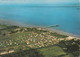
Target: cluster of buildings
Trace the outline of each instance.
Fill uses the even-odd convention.
[[[43,32],[39,33],[39,34],[33,31],[27,32],[24,31],[27,31],[27,28],[26,28],[21,31],[23,32],[19,32],[17,33],[22,33],[24,34],[20,35],[14,40],[13,39],[7,40],[3,42],[0,42],[0,47],[8,48],[7,47],[7,46],[11,46],[15,45],[16,46],[21,45],[25,45],[24,48],[27,47],[34,48],[38,48],[50,46],[58,43],[62,40],[64,40],[64,38],[60,38],[53,36],[50,34],[52,32]],[[1,55],[10,53],[14,52],[14,49],[10,50],[7,50],[9,51],[4,50],[0,52]],[[38,30],[42,30],[46,31],[46,29],[38,28],[36,29]],[[19,31],[22,29],[19,28],[15,30]],[[24,33],[25,32],[25,35]]]
[[[3,42],[0,42],[0,47],[8,47],[8,46],[13,46],[13,45],[21,45],[22,43],[26,44],[26,46],[32,47],[31,48],[39,48],[39,47],[45,47],[46,46],[57,44],[59,42],[59,40],[63,40],[63,38],[62,39],[61,38],[59,39],[57,37],[50,35],[50,32],[42,32],[40,34],[34,32],[33,30],[32,32],[26,32],[26,34],[23,33],[24,35],[19,35],[18,38],[14,39],[7,40]],[[41,30],[41,28],[38,28],[38,30]],[[20,30],[19,28],[18,30]],[[45,30],[44,28],[43,30]],[[27,29],[24,29],[27,30]],[[27,35],[26,35],[27,34]]]
[[[27,46],[31,47],[32,48],[36,48],[45,47],[51,45],[53,45],[59,43],[60,38],[59,40],[57,37],[49,35],[51,34],[49,33],[44,33],[38,34],[33,32],[33,33],[28,36],[24,36],[27,37],[26,42]]]

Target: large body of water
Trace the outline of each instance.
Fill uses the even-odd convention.
[[[64,31],[72,33],[78,35],[80,35],[80,9],[77,5],[77,7],[65,6],[61,7],[61,6],[56,7],[58,6],[31,6],[33,7],[29,6],[23,6],[25,5],[20,6],[22,5],[18,6],[20,5],[16,6],[12,6],[4,5],[6,6],[0,5],[0,18],[3,19],[7,19],[12,20],[23,23],[23,24],[27,24],[39,26],[45,26],[56,25],[56,24],[60,25],[58,28]]]

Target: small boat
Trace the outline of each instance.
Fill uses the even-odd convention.
[[[56,25],[56,27],[59,27],[59,25]]]
[[[56,26],[53,25],[48,27],[59,27],[59,25],[54,25]]]

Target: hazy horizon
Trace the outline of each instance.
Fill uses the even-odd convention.
[[[52,4],[65,3],[79,3],[79,0],[0,0],[0,4],[26,4],[24,3],[29,4]]]

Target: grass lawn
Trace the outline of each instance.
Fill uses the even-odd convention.
[[[62,49],[61,47],[57,46],[51,46],[49,47],[40,49],[40,51],[43,55],[48,56],[54,56],[65,55],[66,54]]]

